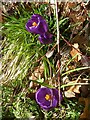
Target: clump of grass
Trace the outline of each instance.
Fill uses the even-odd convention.
[[[18,10],[16,15],[11,16],[7,16],[7,21],[3,24],[2,28],[3,26],[2,34],[6,35],[5,36],[2,45],[2,47],[4,47],[3,51],[2,49],[2,54],[4,55],[2,60],[3,66],[3,70],[2,68],[3,73],[3,77],[2,79],[6,82],[10,80],[14,80],[17,79],[22,80],[26,75],[29,68],[32,69],[33,69],[34,66],[33,63],[34,62],[42,56],[43,56],[46,50],[45,50],[47,46],[42,45],[38,40],[38,36],[37,36],[26,31],[25,26],[26,23],[29,18],[31,17],[32,13],[25,11],[24,7],[23,9],[22,7],[22,11],[20,11],[21,9],[21,5],[20,8]],[[37,10],[33,8],[34,14],[35,12],[36,14],[39,9]],[[18,19],[16,18],[17,14],[19,14]],[[39,14],[41,13],[38,13]]]

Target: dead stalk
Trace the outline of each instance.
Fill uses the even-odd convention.
[[[56,7],[56,15],[57,29],[57,45],[58,55],[59,57],[60,55],[60,39],[59,34],[60,34],[59,30],[59,26],[58,15],[58,4],[57,0],[55,1]],[[59,106],[61,104],[60,95],[60,76],[61,78],[60,73],[60,60],[58,56],[57,64],[57,67],[59,71],[58,72],[58,82],[59,96]]]

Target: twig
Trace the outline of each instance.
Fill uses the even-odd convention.
[[[58,14],[58,4],[57,0],[55,1],[56,7],[56,14],[57,28],[57,46],[58,54],[60,57],[60,40],[59,42],[60,39],[60,35],[59,37],[60,32],[59,31],[59,27]],[[60,76],[61,78],[60,73],[60,62],[59,56],[57,62],[58,72],[58,81],[59,87],[58,85],[59,93],[59,106],[61,104],[60,95],[61,91],[60,90]]]
[[[81,52],[76,48],[69,42],[60,34],[60,37],[65,41],[68,46],[72,47],[78,52],[82,55],[82,52]]]
[[[82,53],[81,51],[80,51],[76,48],[69,42],[60,34],[60,37],[65,41],[67,45],[73,48],[79,53],[82,55],[86,56],[88,58],[90,58],[90,57],[83,54]]]

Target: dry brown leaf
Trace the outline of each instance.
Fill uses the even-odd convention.
[[[90,86],[88,85],[82,85],[80,89],[82,97],[88,97],[88,96],[90,92],[89,90]],[[89,83],[88,79],[84,80],[83,78],[81,82],[82,83]]]
[[[75,69],[77,67],[74,65],[70,65],[68,66],[69,70]]]
[[[75,97],[75,93],[79,93],[78,94],[80,93],[79,88],[82,86],[80,85],[73,85],[72,87],[71,85],[67,91],[65,91],[65,96],[69,98],[74,97]],[[67,84],[70,84],[79,83],[81,81],[79,80],[74,80],[76,81],[72,81]]]
[[[68,3],[67,3],[65,7],[65,11],[71,20],[72,24],[74,21],[74,23],[81,22],[83,23],[86,19],[87,15],[85,10],[84,9],[81,4],[78,4],[74,2],[70,2]],[[79,2],[80,0],[77,1]]]
[[[85,119],[90,120],[90,97],[88,98],[81,98],[83,97],[79,98],[79,102],[84,102],[85,103],[85,107],[83,112],[80,116],[81,119]]]
[[[83,16],[78,16],[76,12],[76,14],[74,13],[70,13],[70,16],[69,16],[75,23],[80,22],[84,22],[85,21],[85,17]]]
[[[2,10],[0,8],[0,20],[1,24],[3,20],[2,17]]]
[[[75,97],[75,93],[69,90],[68,90],[66,91],[65,92],[65,97],[70,98]]]
[[[77,35],[73,38],[72,42],[74,43],[78,43],[79,44],[79,48],[83,49],[87,49],[85,47],[85,45],[88,46],[88,42],[87,38],[83,35]]]
[[[82,54],[81,62],[83,65],[84,66],[88,66],[89,68],[90,64],[90,60],[87,56],[83,55]]]
[[[41,78],[42,75],[44,71],[44,65],[42,64],[41,66],[37,67],[29,78],[32,80],[37,80],[37,78]]]
[[[80,93],[79,89],[81,86],[82,85],[77,85],[73,88],[73,92],[78,93]]]
[[[81,60],[81,56],[79,47],[78,43],[74,43],[74,44],[70,53],[73,58],[76,54],[77,55],[74,59],[75,62],[79,62],[77,61]],[[76,48],[76,49],[75,50],[75,48]]]
[[[55,50],[51,50],[46,53],[46,57],[49,58],[53,55],[54,51]]]
[[[44,65],[42,63],[42,65],[37,67],[34,71],[29,78],[30,80],[37,80],[38,78],[42,78],[44,70]],[[30,88],[37,86],[37,84],[36,84],[32,81],[31,81],[29,87],[30,85]]]
[[[67,6],[68,8],[72,8],[76,6],[76,3],[74,2],[67,2]]]

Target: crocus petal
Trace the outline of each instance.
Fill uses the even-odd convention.
[[[33,19],[37,18],[38,20],[38,18],[43,19],[43,17],[41,15],[37,14],[33,14],[32,16],[32,20]]]
[[[56,107],[59,101],[59,94],[57,89],[52,89],[53,93],[53,97],[52,106],[55,107]]]
[[[49,109],[47,108],[52,106],[50,106],[51,102],[49,101],[45,101],[47,100],[43,101],[43,103],[39,105],[43,108],[46,109]]]
[[[30,26],[31,28],[32,26],[33,21],[32,20],[28,20],[28,23],[27,21],[25,28],[26,26],[27,31],[31,32]]]
[[[36,30],[38,31],[38,34],[42,35],[46,32],[48,31],[48,26],[45,20],[38,20],[38,24],[39,23]]]
[[[38,39],[39,39],[42,44],[49,44],[53,42],[53,37],[52,39],[53,35],[47,32],[42,35],[40,35]]]
[[[35,15],[32,15],[31,20],[30,18],[26,24],[26,27],[27,31],[32,32],[30,33],[41,34],[45,34],[43,33],[48,31],[48,25],[44,19],[43,18],[43,17],[37,14],[33,14]],[[38,26],[33,26],[34,21],[37,25]]]

